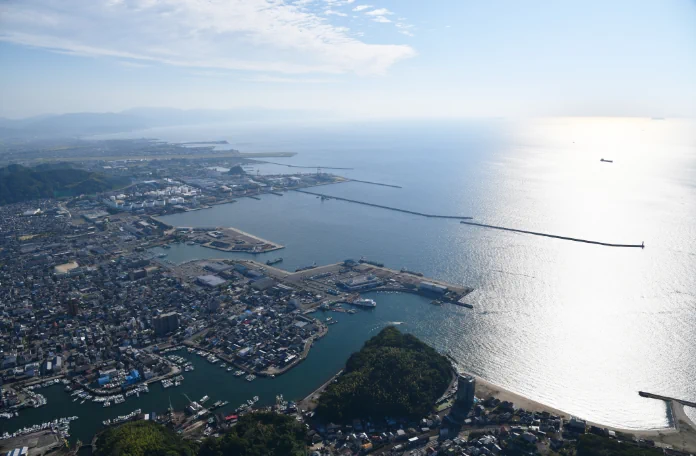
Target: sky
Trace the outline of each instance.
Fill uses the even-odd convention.
[[[0,116],[14,118],[61,112],[114,112],[136,107],[215,108],[260,107],[274,109],[314,110],[339,116],[388,118],[411,117],[570,116],[633,116],[696,117],[696,0],[528,0],[0,0]]]

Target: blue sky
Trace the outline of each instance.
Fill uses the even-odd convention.
[[[0,116],[19,117],[48,113],[91,111],[114,111],[143,106],[190,108],[215,108],[256,107],[321,110],[348,117],[423,117],[559,115],[608,116],[696,116],[696,2],[690,0],[594,1],[516,0],[225,0],[0,0]]]

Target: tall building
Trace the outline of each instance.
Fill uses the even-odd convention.
[[[466,405],[470,406],[473,405],[475,392],[475,388],[476,382],[474,377],[466,375],[459,374],[458,378],[458,382],[457,397],[456,402],[461,405]]]
[[[153,325],[155,332],[157,336],[161,336],[177,330],[180,324],[179,319],[179,314],[175,312],[171,312],[153,318]]]
[[[74,317],[78,315],[79,311],[79,303],[78,299],[74,298],[70,298],[67,302],[66,304],[68,316]]]

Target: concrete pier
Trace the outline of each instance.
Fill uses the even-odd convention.
[[[585,243],[598,245],[612,247],[644,248],[644,243],[640,244],[621,244],[607,243],[596,241],[582,239],[569,237],[536,232],[503,227],[465,221],[461,221],[460,223],[469,225],[514,232],[539,236]]]
[[[455,219],[462,220],[469,220],[473,217],[458,216],[442,215],[430,214],[413,211],[381,205],[355,200],[339,197],[303,190],[295,189],[296,192],[308,194],[325,198],[326,199],[332,199],[370,206],[388,210],[400,212],[424,217],[429,218]]]

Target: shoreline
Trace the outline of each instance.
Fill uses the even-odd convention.
[[[589,426],[595,426],[626,434],[630,434],[640,438],[652,439],[666,445],[682,448],[696,448],[696,425],[685,412],[682,403],[672,403],[671,407],[674,418],[673,426],[655,429],[632,429],[610,426],[587,420],[586,421]],[[516,407],[531,411],[546,412],[563,417],[564,420],[569,420],[572,415],[569,413],[542,403],[510,390],[470,373],[462,372],[472,376],[476,379],[476,396],[482,399],[492,396],[502,401],[512,402]],[[668,408],[671,404],[666,404]]]

